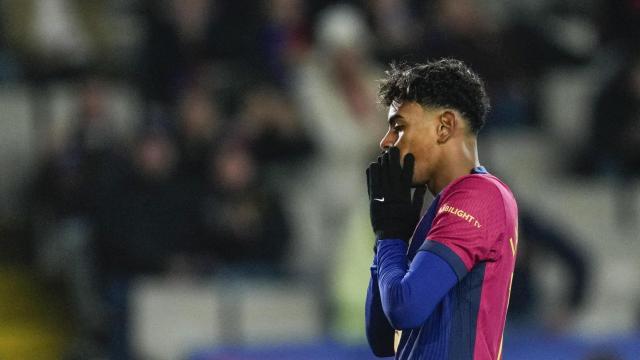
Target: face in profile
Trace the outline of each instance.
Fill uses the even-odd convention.
[[[415,159],[413,182],[414,185],[425,185],[430,179],[434,168],[438,162],[439,149],[437,139],[437,120],[439,112],[434,110],[426,109],[415,102],[404,102],[402,103],[394,102],[389,106],[388,118],[389,126],[387,132],[380,142],[381,149],[385,150],[392,146],[398,147],[402,160],[406,154],[410,153],[414,155]]]

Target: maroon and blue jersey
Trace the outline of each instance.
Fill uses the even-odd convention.
[[[380,240],[372,269],[372,275],[367,302],[367,337],[377,355],[386,356],[395,354],[396,359],[497,359],[501,357],[502,340],[517,249],[517,206],[513,195],[507,186],[480,166],[471,174],[458,178],[442,190],[418,224],[408,248],[402,241],[392,239]],[[401,330],[400,342],[394,344],[393,352],[389,353],[393,335],[392,330]]]

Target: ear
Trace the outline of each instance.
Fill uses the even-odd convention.
[[[444,110],[440,115],[437,120],[437,140],[439,144],[446,143],[453,135],[455,131],[458,126],[458,119],[455,113],[449,110]]]

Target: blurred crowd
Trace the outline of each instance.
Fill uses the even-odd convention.
[[[505,132],[522,127],[545,129],[540,79],[553,68],[595,68],[600,86],[596,92],[591,117],[583,121],[586,136],[564,160],[572,173],[582,176],[611,176],[622,184],[640,176],[640,46],[640,2],[632,0],[546,1],[401,0],[339,1],[268,0],[260,1],[196,0],[143,1],[0,0],[0,83],[27,85],[33,106],[32,116],[37,127],[37,168],[24,187],[25,226],[32,259],[42,271],[61,277],[66,284],[81,334],[87,334],[118,358],[126,358],[126,295],[131,280],[143,275],[212,276],[235,271],[249,276],[314,279],[325,289],[334,255],[342,247],[353,214],[366,212],[363,169],[379,150],[377,142],[386,129],[385,111],[376,104],[376,82],[390,61],[422,61],[446,56],[462,59],[483,76],[493,104],[485,132]],[[573,279],[567,308],[576,309],[583,302],[588,263],[569,235],[559,234],[552,224],[541,224],[533,213],[522,218],[521,236],[540,247],[519,260],[520,287],[513,292],[513,317],[531,319],[537,292],[528,278],[529,257],[549,250],[558,253],[572,269]],[[73,115],[65,121],[64,131],[56,131],[50,89],[62,84],[72,88]],[[112,106],[112,89],[130,88],[135,100],[132,123],[122,125]]]

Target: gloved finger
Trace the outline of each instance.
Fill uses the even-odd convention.
[[[413,195],[412,202],[412,207],[414,211],[415,214],[419,217],[420,212],[422,208],[424,200],[424,196],[426,192],[426,186],[422,186],[415,188]]]
[[[389,160],[389,151],[387,150],[380,155],[379,159],[381,159],[381,165],[383,170],[386,170],[387,166],[388,168]]]
[[[376,163],[372,163],[369,168],[368,172],[369,176],[369,193],[370,199],[382,198],[384,195],[383,189],[381,167]]]
[[[371,186],[370,173],[370,169],[373,164],[372,162],[366,170],[366,174],[367,188],[368,196],[371,201]]]
[[[388,152],[389,154],[389,162],[390,170],[391,174],[396,175],[400,175],[401,173],[400,155],[400,151],[397,147],[393,146],[395,147],[390,147]]]
[[[402,169],[402,176],[405,183],[411,185],[414,172],[414,168],[415,160],[413,154],[409,153],[404,156],[404,159]]]
[[[384,168],[387,184],[386,182],[385,193],[390,193],[390,196],[399,196],[404,192],[402,192],[401,169],[399,162],[399,151],[397,147],[390,147],[386,152],[383,158],[383,163],[385,164]]]
[[[383,194],[390,194],[392,190],[390,186],[392,185],[390,174],[390,164],[389,166],[390,160],[389,151],[385,151],[385,152],[382,156],[381,166],[380,170],[381,174],[381,183]]]

